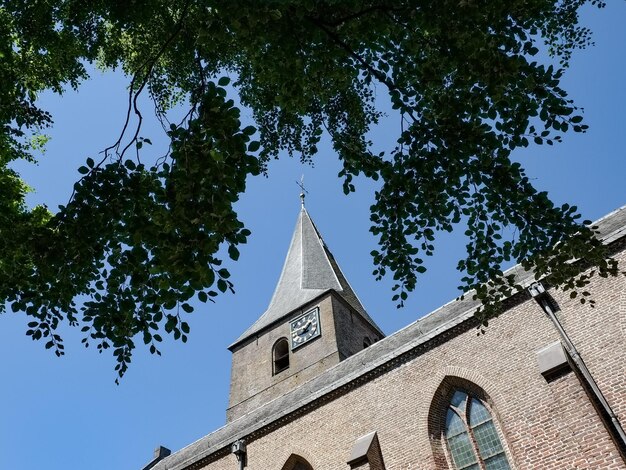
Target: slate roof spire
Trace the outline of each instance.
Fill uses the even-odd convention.
[[[384,337],[384,334],[369,316],[341,271],[333,256],[328,249],[304,206],[302,206],[281,274],[268,308],[255,323],[242,334],[229,348],[233,347],[248,338],[260,332],[267,327],[279,321],[294,311],[328,291],[334,290]]]

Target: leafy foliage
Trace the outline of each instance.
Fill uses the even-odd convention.
[[[124,2],[30,1],[2,0],[0,8],[0,295],[10,308],[33,317],[27,333],[62,355],[64,345],[55,330],[63,319],[83,329],[86,343],[95,342],[100,350],[112,348],[120,377],[127,369],[137,336],[157,354],[162,329],[185,342],[189,328],[181,314],[193,311],[188,302],[195,294],[203,302],[233,287],[221,260],[222,246],[234,261],[249,235],[233,208],[249,176],[264,172],[266,163],[282,151],[310,162],[325,131],[344,165],[341,174],[346,194],[355,190],[355,177],[362,175],[383,182],[371,210],[372,232],[379,237],[380,249],[372,253],[378,278],[392,273],[399,306],[416,287],[418,274],[426,271],[421,257],[433,254],[435,234],[465,223],[468,255],[457,267],[465,273],[463,291],[473,289],[483,304],[483,322],[499,312],[501,299],[518,286],[502,269],[513,260],[575,293],[589,284],[590,274],[580,274],[575,258],[604,276],[618,274],[617,266],[572,206],[558,207],[532,186],[522,167],[509,159],[515,148],[559,142],[567,131],[585,132],[582,116],[559,83],[572,51],[590,44],[590,31],[578,25],[578,11],[586,2],[602,7],[598,1],[573,0],[311,1],[134,0]],[[79,86],[90,62],[108,70],[119,67],[130,77],[128,111],[121,136],[99,162],[88,158],[69,202],[53,214],[43,207],[27,208],[23,200],[27,189],[9,164],[17,159],[32,159],[31,151],[53,118],[37,106],[37,93]],[[168,154],[154,162],[142,163],[141,148],[152,143],[141,135],[142,113],[137,101],[142,92],[150,95],[171,142]],[[373,100],[383,89],[402,119],[395,148],[374,154],[366,134],[381,116]],[[235,92],[254,117],[256,128],[243,126],[229,92]],[[182,123],[167,125],[166,111],[178,103],[188,103],[189,111]],[[546,46],[556,60],[551,64],[537,54]],[[226,75],[237,77],[232,88]]]

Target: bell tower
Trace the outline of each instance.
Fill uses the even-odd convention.
[[[279,280],[267,310],[229,348],[232,353],[231,383],[227,421],[233,421],[316,376],[343,360],[382,338],[384,334],[367,313],[341,271],[303,205],[300,212]]]

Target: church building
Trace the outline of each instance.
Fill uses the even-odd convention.
[[[300,212],[279,281],[267,310],[228,347],[233,354],[227,424],[175,453],[160,447],[144,470],[446,470],[626,469],[626,277],[594,278],[589,289],[597,303],[594,309],[551,287],[546,280],[536,280],[531,272],[518,274],[518,281],[527,289],[506,299],[503,314],[489,322],[486,334],[479,334],[473,314],[479,304],[470,297],[450,302],[387,338],[365,310],[304,207]],[[596,222],[602,239],[623,270],[626,265],[626,205]]]

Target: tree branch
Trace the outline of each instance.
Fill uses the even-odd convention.
[[[182,29],[184,20],[188,12],[190,5],[190,1],[187,1],[184,6],[174,31],[167,40],[161,47],[155,56],[146,60],[138,69],[134,75],[129,86],[129,92],[128,107],[125,122],[121,134],[115,143],[99,153],[104,153],[104,157],[85,175],[80,178],[74,186],[74,188],[66,205],[70,204],[74,197],[76,192],[76,185],[92,172],[94,169],[98,168],[106,161],[109,156],[109,151],[114,149],[118,150],[129,124],[131,111],[135,112],[139,119],[138,125],[132,139],[119,155],[120,162],[128,148],[137,140],[142,124],[143,118],[138,108],[137,103],[138,98],[145,87],[157,61],[159,60]],[[139,71],[146,66],[149,66],[143,77],[141,85],[136,92],[133,91],[135,82],[137,78]]]
[[[143,118],[138,108],[137,103],[138,98],[144,89],[153,70],[157,62],[162,56],[183,28],[183,22],[187,15],[190,5],[190,1],[186,1],[175,29],[168,39],[154,56],[146,60],[138,69],[131,81],[129,93],[129,102],[125,124],[118,139],[113,145],[108,147],[103,152],[106,157],[95,167],[99,167],[108,157],[108,152],[114,149],[118,149],[125,134],[128,126],[131,110],[139,117],[139,122],[134,135],[132,139],[119,155],[120,160],[126,151],[137,139],[140,131]],[[137,77],[142,68],[147,66],[147,70],[143,77],[140,87],[134,93],[133,88]]]
[[[316,19],[316,20],[323,24],[331,27],[335,27],[340,26],[348,22],[366,15],[373,12],[377,11],[387,13],[390,11],[400,11],[400,8],[394,8],[389,5],[375,5],[338,19],[331,22],[322,21],[321,17]]]
[[[384,74],[375,68],[370,64],[347,44],[339,37],[337,33],[328,28],[326,25],[311,17],[306,17],[309,21],[320,29],[339,47],[348,53],[349,56],[358,62],[361,66],[372,74],[378,81],[386,86],[390,92],[397,92],[403,95],[408,94],[400,88]],[[418,121],[410,109],[403,110],[416,122]]]

